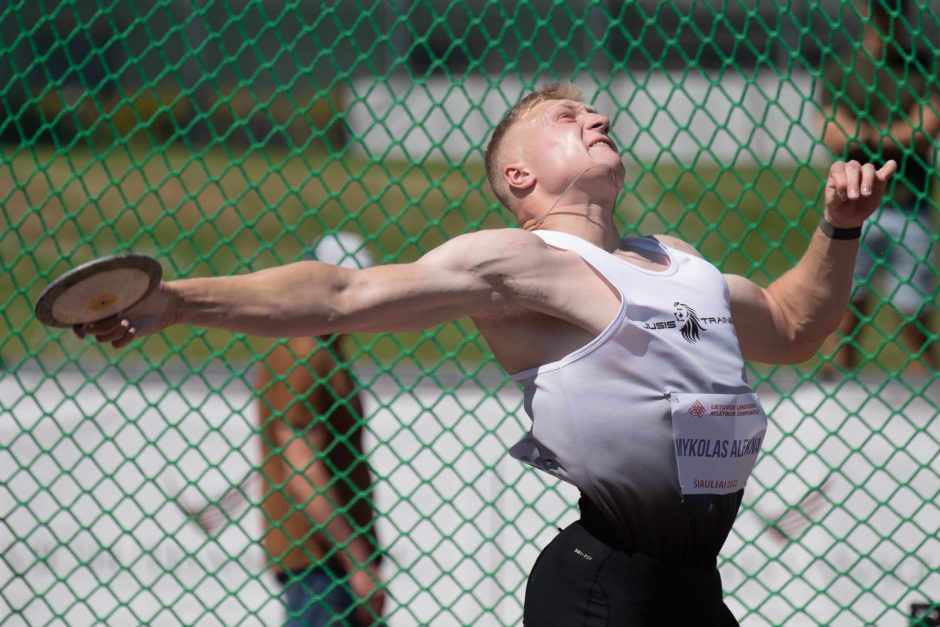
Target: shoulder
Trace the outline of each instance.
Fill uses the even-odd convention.
[[[534,246],[545,246],[544,241],[538,236],[531,232],[521,228],[503,228],[499,229],[487,229],[463,234],[453,238],[438,248],[446,247],[485,247],[490,250],[496,251],[515,248],[519,246],[529,247]]]
[[[484,230],[463,234],[453,238],[424,255],[417,263],[442,265],[455,269],[483,271],[521,262],[531,263],[533,254],[546,253],[552,250],[539,236],[520,228],[505,228]]]

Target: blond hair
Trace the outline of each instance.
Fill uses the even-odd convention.
[[[494,194],[501,204],[512,210],[511,199],[506,185],[502,178],[500,158],[500,148],[506,133],[516,122],[538,104],[550,100],[581,100],[581,90],[572,83],[551,83],[525,96],[506,113],[495,128],[485,152],[485,169],[489,184]]]

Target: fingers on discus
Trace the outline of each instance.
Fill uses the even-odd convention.
[[[123,336],[111,342],[114,348],[121,348],[130,344],[137,338],[137,329],[129,324]]]
[[[100,321],[87,323],[76,325],[76,332],[82,334],[82,336],[91,335],[96,337],[106,335],[119,326],[121,321],[118,319],[108,319]]]
[[[119,328],[109,333],[101,335],[96,335],[96,340],[102,343],[111,343],[115,345],[122,340],[126,335],[126,330]]]
[[[112,322],[97,328],[93,325],[89,331],[95,335],[96,340],[103,343],[108,342],[112,343],[119,340],[125,336],[130,326],[129,321],[121,319],[117,324]]]
[[[134,327],[130,327],[127,331],[122,338],[111,342],[114,348],[121,348],[128,345],[136,339],[136,330]]]

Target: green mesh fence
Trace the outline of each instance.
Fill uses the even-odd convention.
[[[889,23],[885,56],[865,47],[866,11],[847,1],[785,3],[657,2],[342,1],[333,3],[213,0],[23,2],[0,3],[0,257],[0,356],[0,625],[277,624],[284,618],[281,592],[262,544],[262,439],[255,377],[274,343],[236,335],[180,328],[116,352],[43,327],[32,316],[32,301],[54,276],[94,257],[130,250],[159,257],[169,277],[246,272],[300,259],[322,233],[358,232],[380,262],[409,261],[460,232],[509,224],[486,189],[481,162],[486,137],[503,112],[529,89],[549,80],[574,80],[599,109],[609,113],[629,174],[616,214],[624,231],[665,232],[686,238],[722,269],[765,283],[795,262],[815,226],[827,164],[853,150],[874,159],[899,156],[905,174],[892,190],[908,207],[899,221],[931,244],[936,232],[916,217],[935,214],[933,118],[937,113],[938,6],[919,1]],[[751,365],[751,375],[773,420],[738,520],[722,552],[721,569],[728,605],[744,625],[926,625],[940,598],[938,390],[931,355],[935,268],[930,250],[922,265],[929,289],[905,265],[875,256],[889,280],[865,280],[870,304],[853,308],[862,324],[836,339],[856,351],[856,364],[833,360],[831,350],[794,369]],[[364,406],[363,447],[376,483],[360,500],[373,506],[390,625],[519,625],[527,571],[557,528],[577,517],[574,489],[521,467],[504,452],[527,429],[518,389],[499,371],[471,325],[462,321],[420,334],[354,336],[346,342]],[[898,148],[888,135],[906,123],[908,142]],[[350,484],[342,468],[334,465],[332,487]],[[911,328],[928,337],[928,344],[904,341]],[[916,307],[895,299],[911,288]],[[899,251],[913,245],[889,234]],[[824,121],[837,139],[823,141]],[[912,128],[926,133],[911,146]]]

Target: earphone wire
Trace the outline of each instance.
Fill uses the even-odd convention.
[[[528,230],[534,230],[540,227],[542,224],[556,208],[561,200],[572,188],[580,179],[582,176],[595,167],[600,165],[593,161],[592,164],[579,173],[556,199],[554,203],[551,206]]]

